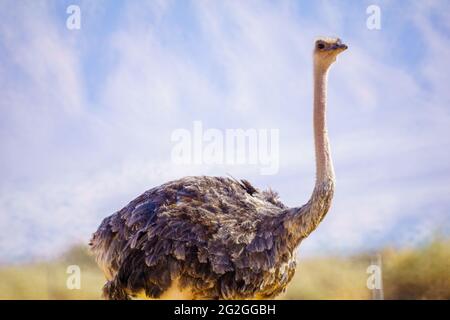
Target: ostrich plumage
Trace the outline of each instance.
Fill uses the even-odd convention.
[[[256,293],[262,297],[271,297],[279,293],[293,275],[295,266],[291,250],[300,242],[284,223],[286,207],[276,199],[276,193],[258,191],[246,181],[238,181],[228,178],[204,177],[186,177],[149,190],[118,212],[104,220],[92,241],[92,250],[99,253],[98,260],[111,280],[105,287],[105,295],[109,298],[124,298],[144,290],[147,296],[157,298],[171,286],[172,280],[179,279],[180,285],[191,289],[196,298],[250,298]]]
[[[187,290],[194,299],[257,299],[272,298],[284,291],[294,274],[296,266],[295,249],[317,226],[328,212],[334,192],[334,174],[329,149],[325,123],[325,95],[327,70],[339,52],[345,50],[339,39],[321,39],[316,42],[315,56],[320,55],[315,61],[314,123],[317,173],[315,187],[308,202],[300,207],[289,208],[281,203],[275,191],[260,191],[247,181],[221,177],[196,176],[179,179],[148,190],[119,211],[104,219],[100,226],[91,239],[91,249],[107,279],[103,292],[106,299],[127,299],[143,295],[150,298],[158,298],[175,285],[179,291]]]

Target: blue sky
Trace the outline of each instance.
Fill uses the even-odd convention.
[[[0,6],[0,139],[0,261],[8,262],[54,255],[73,243],[86,242],[101,220],[149,188],[186,175],[231,175],[248,179],[260,188],[273,187],[287,205],[299,205],[307,201],[314,183],[314,165],[311,115],[312,109],[312,43],[320,35],[340,36],[351,48],[341,56],[330,72],[329,87],[329,130],[337,180],[337,189],[333,207],[319,228],[299,249],[306,255],[355,252],[387,245],[418,245],[437,231],[449,232],[450,188],[450,94],[448,87],[450,80],[450,3],[446,1],[116,1],[92,1],[1,1]],[[224,165],[182,166],[171,163],[171,133],[178,128],[190,129],[197,119],[207,128],[280,129],[280,169],[277,175],[261,176],[256,165]],[[81,30],[66,29],[66,7],[75,3],[81,7]],[[381,8],[381,30],[369,30],[366,26],[366,7],[375,3]]]

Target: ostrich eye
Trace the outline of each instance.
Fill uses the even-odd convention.
[[[322,43],[318,43],[320,44],[317,44],[317,48],[320,49],[324,49],[325,47],[326,46]]]

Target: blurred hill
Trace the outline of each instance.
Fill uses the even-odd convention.
[[[101,289],[105,281],[103,276],[85,247],[80,246],[72,248],[64,255],[56,260],[31,264],[0,267],[0,299],[101,299]],[[450,239],[437,238],[433,241],[419,248],[399,250],[388,248],[381,251],[383,262],[383,280],[386,299],[450,299]],[[303,259],[299,259],[298,270],[286,293],[278,298],[282,299],[371,299],[371,293],[365,285],[369,275],[365,272],[370,264],[370,254],[345,257],[322,257]],[[79,265],[81,272],[81,289],[67,290],[66,283],[69,274],[66,273],[68,265]]]

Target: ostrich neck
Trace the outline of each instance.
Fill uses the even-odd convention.
[[[314,135],[315,147],[316,169],[316,186],[331,179],[334,180],[334,171],[331,157],[326,124],[327,85],[328,69],[322,68],[319,64],[315,64],[314,71],[314,106],[313,113]]]
[[[316,168],[316,176],[315,187],[309,200],[304,206],[287,209],[281,217],[283,221],[287,234],[286,235],[290,242],[288,246],[293,250],[297,245],[313,231],[314,231],[325,216],[330,207],[334,192],[334,171],[331,157],[326,124],[326,96],[328,68],[322,68],[319,64],[315,64],[314,71],[314,98],[313,117],[314,133]]]

